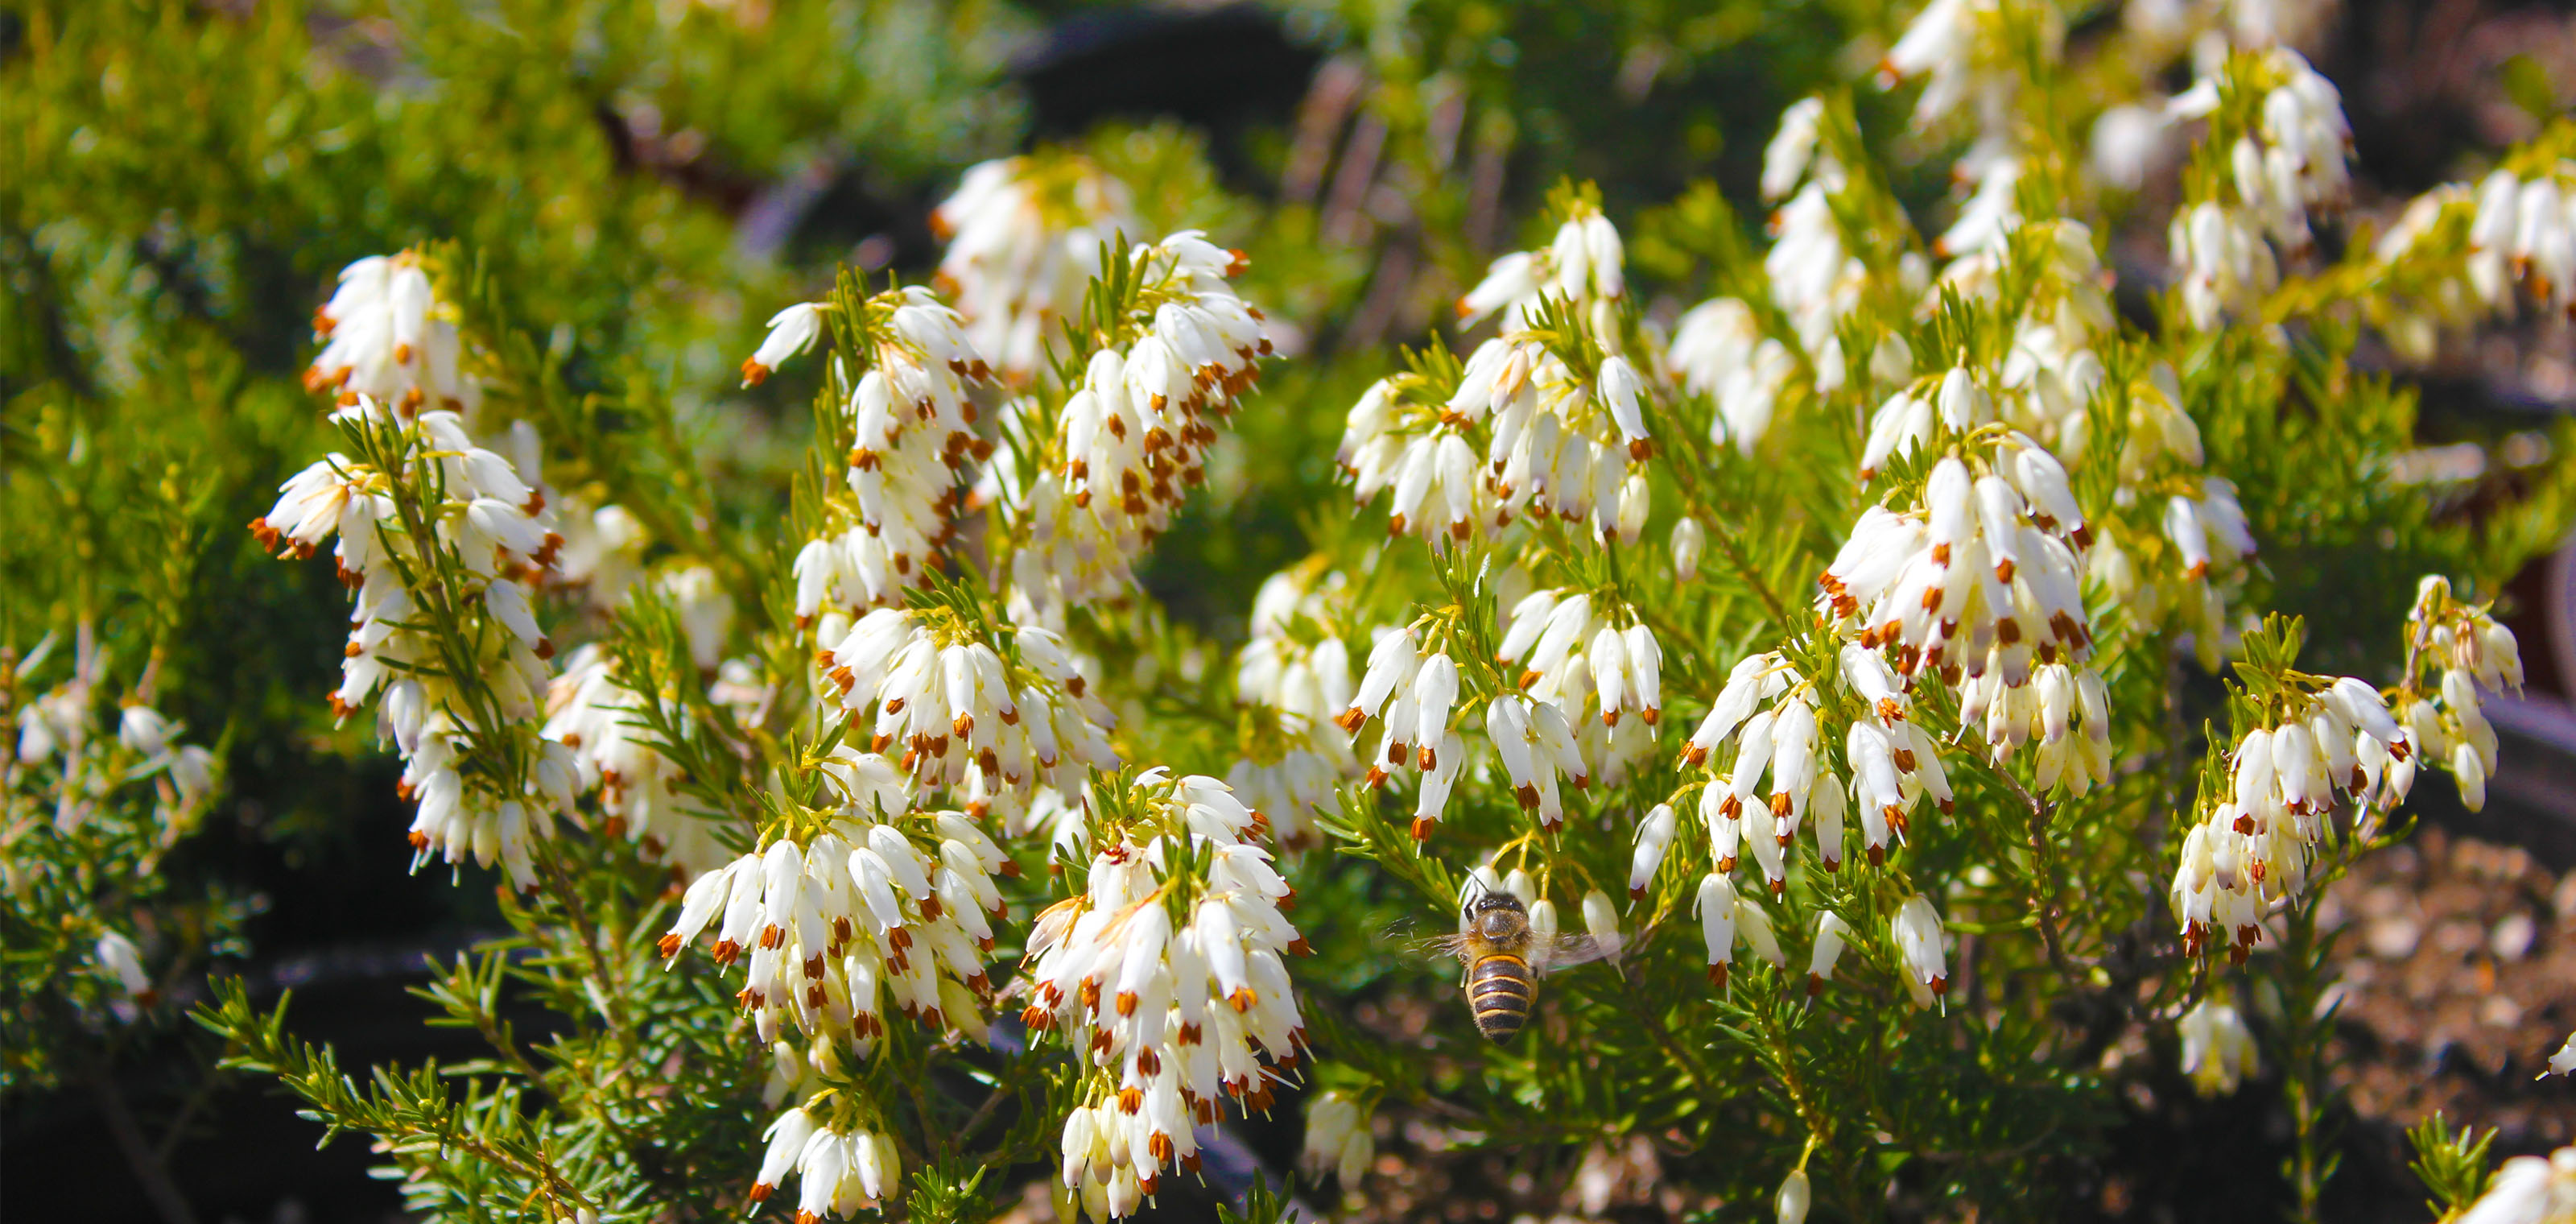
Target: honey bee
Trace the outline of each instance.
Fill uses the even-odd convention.
[[[1475,1023],[1482,1034],[1495,1043],[1507,1042],[1525,1026],[1535,999],[1537,977],[1555,970],[1604,958],[1613,949],[1588,935],[1559,933],[1543,940],[1533,931],[1525,905],[1511,892],[1490,888],[1471,878],[1461,902],[1459,934],[1434,938],[1427,943],[1434,950],[1454,956],[1465,966],[1464,985]]]

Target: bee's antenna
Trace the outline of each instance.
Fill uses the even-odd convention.
[[[1489,891],[1481,877],[1470,873],[1459,893],[1459,907],[1463,913]]]

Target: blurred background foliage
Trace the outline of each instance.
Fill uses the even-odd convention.
[[[416,1050],[416,1005],[380,1003],[420,962],[498,925],[489,892],[406,872],[392,767],[359,724],[334,729],[326,709],[346,605],[326,567],[269,563],[242,527],[331,435],[299,378],[333,273],[360,256],[452,240],[516,341],[544,356],[554,458],[577,478],[644,432],[670,430],[716,492],[717,531],[785,549],[784,493],[812,422],[795,392],[734,386],[769,311],[827,287],[835,264],[920,281],[937,259],[927,214],[968,164],[1044,142],[1077,144],[1133,185],[1150,228],[1208,225],[1254,259],[1242,293],[1272,310],[1286,350],[1211,465],[1212,485],[1155,554],[1145,581],[1178,624],[1230,645],[1261,577],[1353,528],[1330,464],[1344,408],[1409,345],[1448,329],[1450,303],[1494,255],[1538,237],[1545,192],[1562,179],[1591,180],[1630,237],[1641,300],[1667,320],[1754,241],[1760,150],[1785,104],[1870,64],[1910,6],[1867,1],[1278,0],[1274,5],[1137,9],[1030,0],[13,0],[0,6],[0,542],[0,650],[90,624],[118,675],[156,669],[161,707],[224,749],[233,795],[164,869],[176,890],[250,896],[249,959],[226,962],[264,986],[311,984],[304,1027],[342,1042],[345,1063]],[[2314,667],[2361,669],[2400,614],[2439,532],[2517,494],[2509,474],[2442,505],[2357,485],[2337,522],[2287,522],[2330,439],[2301,424],[2299,396],[2358,396],[2411,422],[2417,393],[2284,368],[2278,432],[2208,439],[2214,457],[2249,466],[2244,498],[2272,567],[2267,604],[2307,616]],[[189,1038],[172,1031],[124,1082],[208,1218],[270,1212],[289,1171],[314,1211],[363,1213],[391,1200],[352,1179],[364,1152],[258,1171],[197,1153],[300,1153],[312,1132],[245,1088],[207,1083]],[[2410,106],[2347,83],[2365,173],[2389,149],[2395,194],[2468,169],[2518,131],[2496,91],[2563,107],[2556,65],[2526,56],[2491,85],[2422,80]],[[2422,436],[2489,441],[2530,425],[2548,397],[2457,369],[2432,371]],[[44,1201],[43,1162],[82,1155],[87,1098],[63,1090],[8,1102],[12,1213]],[[1944,208],[1947,156],[1899,148],[1897,194],[1922,222]],[[2355,5],[2321,67],[2385,67],[2369,39],[2412,18]],[[1317,962],[1364,984],[1389,963],[1356,937]],[[1864,131],[1901,133],[1899,102],[1861,91]],[[141,1216],[141,1198],[91,1180],[93,1214]],[[2115,241],[2127,307],[2158,278]],[[1339,881],[1317,903],[1361,910],[1386,903]],[[2489,539],[2497,565],[2548,541]]]

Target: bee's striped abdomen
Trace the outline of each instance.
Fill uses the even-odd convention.
[[[1527,960],[1509,953],[1496,953],[1479,958],[1469,969],[1467,989],[1473,1016],[1480,1031],[1493,1042],[1507,1041],[1523,1028],[1530,1012],[1536,986]]]

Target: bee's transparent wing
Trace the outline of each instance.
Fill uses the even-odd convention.
[[[1409,942],[1410,946],[1423,953],[1454,958],[1465,964],[1473,955],[1469,937],[1462,934],[1444,934],[1417,938]]]
[[[1543,974],[1582,964],[1615,956],[1621,947],[1617,942],[1604,940],[1589,934],[1558,934],[1543,944],[1533,940],[1530,958],[1533,970]]]

